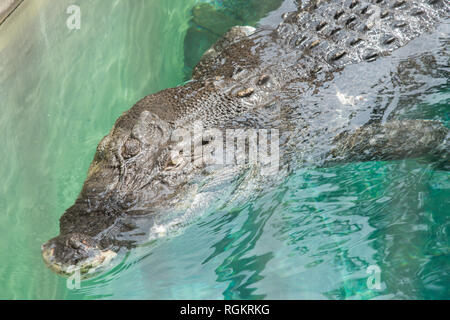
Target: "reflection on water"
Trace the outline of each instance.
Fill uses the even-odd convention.
[[[0,199],[0,298],[69,298],[88,299],[101,298],[290,299],[450,298],[448,284],[450,279],[448,214],[450,185],[448,173],[416,161],[354,163],[330,168],[298,167],[277,186],[265,188],[249,202],[240,197],[226,195],[198,219],[175,235],[152,241],[121,256],[112,269],[94,278],[83,281],[81,290],[67,290],[65,281],[46,269],[40,258],[40,245],[58,232],[58,218],[77,196],[98,142],[110,129],[116,118],[137,100],[145,95],[182,82],[184,72],[200,54],[194,49],[191,62],[182,60],[191,51],[184,47],[185,36],[192,28],[192,10],[200,1],[177,1],[115,0],[77,1],[82,9],[82,29],[74,33],[65,27],[67,5],[73,1],[59,1],[28,1],[16,18],[1,26],[0,33],[6,30],[8,35],[0,40],[0,133],[2,137]],[[371,71],[366,84],[370,98],[366,103],[372,115],[399,117],[449,120],[448,56],[435,54],[418,56],[420,67],[400,63],[414,81],[407,86],[396,86],[397,73],[389,83],[389,67]],[[232,4],[238,9],[242,2],[213,2],[220,12],[254,25],[256,17],[235,17]],[[377,266],[381,271],[381,290],[370,290],[367,285],[369,266]],[[356,68],[339,76],[339,89],[346,92],[346,83],[361,70]],[[278,21],[281,12],[277,11],[265,17],[262,10],[255,14],[264,24]],[[324,88],[316,99],[332,104],[334,97],[326,96],[337,88]],[[197,39],[209,45],[213,39],[200,34]],[[280,10],[293,7],[293,1],[284,1]],[[239,188],[240,181],[229,187]]]

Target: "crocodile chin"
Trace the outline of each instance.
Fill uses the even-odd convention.
[[[74,233],[69,235],[59,236],[50,240],[41,247],[43,260],[52,271],[62,276],[68,277],[77,272],[84,278],[101,268],[108,266],[111,261],[117,254],[111,250],[101,250],[93,239],[87,236],[80,234]]]

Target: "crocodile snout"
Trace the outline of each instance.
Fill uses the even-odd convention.
[[[53,271],[64,276],[69,276],[78,270],[82,276],[93,272],[98,268],[108,264],[116,255],[116,253],[110,250],[102,250],[94,239],[86,235],[78,233],[72,233],[65,235],[61,235],[50,240],[41,247],[43,259],[49,268]]]

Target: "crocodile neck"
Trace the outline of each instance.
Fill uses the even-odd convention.
[[[425,33],[434,29],[441,20],[447,19],[450,6],[448,1],[432,0],[393,1],[383,0],[361,1],[354,0],[334,1],[301,1],[298,11],[284,14],[282,23],[274,30],[260,29],[251,36],[242,38],[223,49],[215,59],[203,59],[194,71],[194,81],[201,81],[202,90],[210,96],[198,99],[201,104],[210,104],[205,107],[196,107],[192,117],[199,112],[198,118],[203,119],[210,124],[223,123],[223,117],[220,122],[204,113],[204,109],[215,108],[221,103],[227,103],[230,117],[253,108],[266,106],[272,103],[280,96],[292,95],[293,99],[312,86],[317,86],[332,78],[332,74],[350,64],[369,63],[387,56],[393,51],[408,44],[412,40]]]

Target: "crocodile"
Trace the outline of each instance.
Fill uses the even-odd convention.
[[[370,86],[365,84],[382,64],[392,64],[390,75],[400,87],[414,86],[414,78],[406,70],[416,68],[425,74],[433,71],[436,60],[432,54],[416,55],[417,39],[441,31],[448,38],[448,15],[450,6],[448,0],[311,0],[298,2],[296,11],[284,13],[280,24],[271,28],[233,27],[205,53],[193,71],[192,79],[187,83],[146,96],[119,117],[110,132],[99,143],[82,189],[76,201],[60,218],[60,234],[42,245],[43,259],[50,269],[66,277],[78,269],[84,277],[106,266],[122,250],[129,250],[160,232],[157,220],[166,217],[170,220],[174,212],[182,212],[194,206],[192,199],[218,180],[232,181],[259,166],[248,160],[238,165],[221,165],[192,160],[192,152],[181,153],[187,142],[176,133],[182,129],[192,133],[187,150],[208,146],[214,140],[200,130],[216,129],[222,132],[235,129],[250,130],[257,128],[278,130],[279,160],[277,170],[284,173],[305,165],[324,166],[356,161],[377,161],[419,158],[449,170],[449,129],[437,120],[390,119],[387,115],[392,113],[371,97]],[[351,69],[362,78],[353,80],[354,94],[338,92],[332,96],[334,86],[345,80],[345,71]],[[280,174],[263,176],[252,172],[254,180],[251,184],[276,182]],[[448,55],[443,51],[445,62],[448,67]],[[239,137],[243,131],[234,130]],[[391,59],[398,51],[399,57]]]

